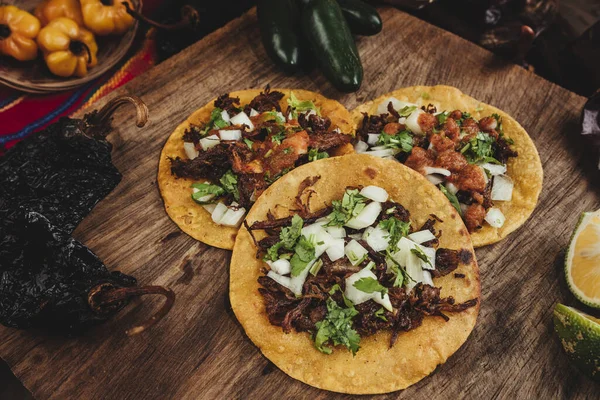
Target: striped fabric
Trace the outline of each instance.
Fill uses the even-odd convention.
[[[89,106],[99,99],[152,67],[157,61],[156,45],[153,36],[153,29],[145,33],[140,33],[127,56],[115,67],[99,78],[73,90],[45,95],[27,94],[0,85],[0,154],[27,136],[57,121],[60,117],[69,116],[81,109]],[[144,11],[154,9],[160,1],[144,1]]]

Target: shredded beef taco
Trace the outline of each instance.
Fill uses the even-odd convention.
[[[534,210],[542,187],[543,172],[539,156],[533,142],[520,124],[503,111],[472,98],[455,88],[446,86],[416,86],[400,89],[357,107],[353,112],[353,118],[357,127],[357,152],[399,161],[422,174],[443,192],[462,217],[471,235],[475,248],[499,241],[522,225]]]
[[[266,188],[286,173],[300,165],[319,159],[352,152],[352,124],[349,112],[338,102],[305,90],[271,89],[267,87],[264,91],[245,90],[222,95],[194,113],[174,131],[167,141],[161,154],[157,179],[167,213],[180,228],[191,236],[207,244],[226,249],[232,248],[240,224],[250,207]]]
[[[397,162],[365,155],[355,154],[318,161],[295,169],[271,186],[255,203],[237,237],[230,266],[230,297],[232,308],[248,336],[267,358],[292,377],[315,387],[343,393],[366,394],[382,393],[403,389],[427,376],[440,364],[444,363],[465,341],[474,327],[478,313],[480,292],[479,273],[470,237],[460,217],[441,192],[427,182],[423,176]]]

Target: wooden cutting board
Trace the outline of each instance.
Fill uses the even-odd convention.
[[[0,354],[36,398],[160,399],[173,398],[336,398],[342,396],[312,388],[285,375],[264,358],[244,334],[228,304],[228,252],[203,245],[182,233],[167,217],[155,182],[160,149],[171,131],[191,113],[217,95],[242,88],[295,87],[317,91],[338,100],[351,109],[362,102],[402,86],[448,84],[508,112],[522,123],[537,144],[544,167],[545,181],[540,203],[527,224],[501,243],[477,250],[482,280],[482,307],[475,330],[464,346],[429,377],[400,394],[395,392],[388,397],[433,398],[475,397],[480,398],[592,398],[599,388],[570,366],[553,331],[551,316],[555,302],[575,303],[566,290],[562,275],[563,251],[580,212],[598,208],[600,201],[593,163],[582,160],[585,148],[577,136],[579,116],[585,99],[497,58],[483,49],[395,9],[381,9],[385,29],[379,36],[360,39],[358,45],[365,68],[365,80],[359,93],[341,96],[316,72],[308,76],[285,76],[270,63],[260,43],[254,10],[110,95],[129,93],[143,97],[151,110],[151,123],[140,131],[132,123],[132,110],[119,110],[113,123],[114,162],[124,175],[123,181],[80,226],[74,235],[92,248],[109,267],[138,277],[142,284],[166,285],[175,291],[178,299],[171,313],[154,329],[129,339],[123,331],[152,313],[160,300],[137,301],[111,321],[76,339],[55,338],[4,328],[0,329]]]

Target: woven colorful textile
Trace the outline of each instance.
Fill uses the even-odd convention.
[[[20,140],[34,132],[40,130],[64,116],[69,116],[81,109],[90,105],[105,95],[146,71],[156,64],[157,59],[155,42],[150,30],[146,35],[141,25],[140,33],[126,57],[119,64],[99,78],[73,90],[46,95],[28,94],[0,85],[0,155],[4,149],[8,149]],[[159,0],[150,1],[146,0],[144,4],[144,14],[150,14],[160,2]]]

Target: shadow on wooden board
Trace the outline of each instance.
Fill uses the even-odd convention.
[[[33,398],[31,394],[23,386],[19,381],[12,373],[10,369],[6,363],[0,359],[0,399],[7,400],[32,400]]]

